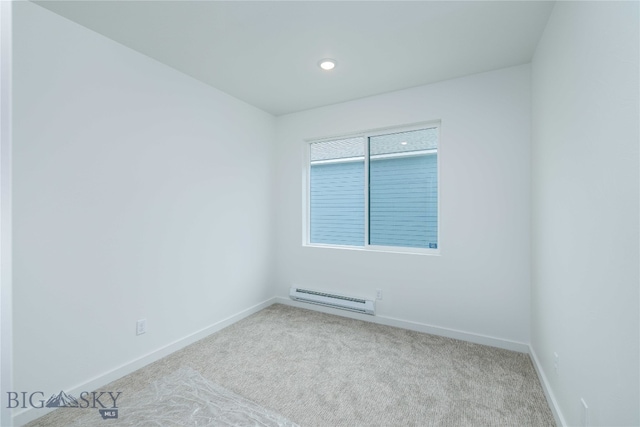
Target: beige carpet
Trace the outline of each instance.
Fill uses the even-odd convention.
[[[528,355],[476,344],[379,325],[276,304],[188,347],[100,389],[121,391],[118,420],[103,420],[95,413],[95,422],[75,425],[115,426],[136,421],[136,408],[149,407],[149,390],[169,387],[175,373],[194,372],[200,383],[212,388],[218,387],[257,405],[277,423],[295,423],[304,426],[551,426],[555,423]],[[163,418],[162,408],[170,404],[174,396],[168,392],[162,405],[156,397],[157,419],[139,418],[137,425],[208,425],[203,423],[194,424],[190,414],[206,403],[193,405],[181,415],[173,414],[171,419]],[[75,424],[87,409],[61,408],[33,422],[28,426],[65,426]],[[264,425],[246,419],[234,425]],[[199,396],[202,386],[191,386]]]

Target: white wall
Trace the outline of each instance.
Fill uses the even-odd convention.
[[[0,396],[7,396],[7,392],[11,391],[12,375],[12,294],[11,279],[12,275],[11,246],[12,223],[11,206],[11,99],[12,18],[12,2],[0,2]],[[0,405],[0,425],[10,425],[11,421],[9,411],[4,409],[4,405]]]
[[[639,163],[639,61],[639,11],[637,2],[558,2],[535,54],[532,69],[533,82],[532,163],[533,188],[532,193],[532,347],[567,425],[583,425],[579,399],[584,398],[589,407],[590,425],[615,426],[640,425],[639,390]],[[558,372],[553,369],[553,352],[559,355]]]
[[[377,306],[379,316],[388,317],[521,343],[529,342],[530,236],[529,231],[530,193],[530,68],[524,65],[279,117],[277,123],[277,242],[276,294],[285,298],[291,284],[373,297],[377,288],[383,289],[384,298]],[[302,187],[302,156],[304,139],[330,136],[383,127],[409,124],[429,120],[441,120],[441,200],[440,256],[387,253],[308,247],[302,247],[303,194]]]
[[[275,119],[267,114],[33,4],[22,1],[14,4],[14,123],[13,156],[14,357],[15,391],[66,391],[272,297],[271,212],[272,165]],[[146,335],[135,336],[135,320],[145,317],[149,323]]]

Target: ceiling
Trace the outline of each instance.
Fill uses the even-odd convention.
[[[280,115],[481,72],[530,62],[553,6],[553,2],[535,1],[267,1],[34,1],[46,8],[274,115]],[[330,72],[322,71],[317,64],[320,58],[334,58],[339,65]]]

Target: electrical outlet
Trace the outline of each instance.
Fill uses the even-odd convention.
[[[382,295],[382,291],[381,289],[377,289],[376,298],[377,300],[381,300],[383,299]]]
[[[581,398],[580,403],[581,401],[581,407],[582,423],[581,425],[585,427],[589,427],[590,426],[589,413],[589,408],[584,399],[585,398]]]
[[[554,357],[553,362],[554,370],[557,374],[559,367],[559,356],[555,351],[553,355]]]
[[[136,334],[139,335],[146,333],[146,319],[141,319],[137,321],[136,326]]]

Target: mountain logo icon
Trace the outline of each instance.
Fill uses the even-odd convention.
[[[77,399],[71,395],[68,395],[61,390],[59,394],[54,394],[48,399],[46,403],[46,407],[50,408],[65,407],[78,407],[79,405]]]

